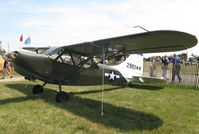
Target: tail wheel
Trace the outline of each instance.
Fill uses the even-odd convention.
[[[69,100],[69,97],[67,93],[62,91],[60,93],[59,91],[56,95],[56,102],[63,103]]]
[[[32,90],[33,95],[34,94],[38,94],[43,93],[43,87],[40,85],[35,85]]]

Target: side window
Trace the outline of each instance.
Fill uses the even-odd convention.
[[[86,69],[90,68],[92,64],[91,59],[87,59],[89,58],[84,56],[78,55],[73,55],[73,58],[76,65],[80,65],[82,67]]]
[[[60,50],[60,51],[52,53],[50,56],[50,58],[51,58],[58,61],[58,62],[65,63],[72,65],[73,65],[73,62],[71,56],[66,52],[63,53],[64,50]]]
[[[51,58],[61,63],[65,63],[71,65],[75,65],[81,68],[88,69],[98,68],[97,67],[96,63],[95,58],[93,60],[93,57],[81,56],[80,54],[76,54],[74,53],[70,54],[66,51],[62,50],[55,52],[50,55]]]
[[[82,66],[87,69],[92,67],[91,66],[93,63],[90,61],[92,60],[89,60]]]
[[[66,53],[62,54],[58,60],[60,62],[66,63],[72,65],[73,65],[73,62],[70,55]]]

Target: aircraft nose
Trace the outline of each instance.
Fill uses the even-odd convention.
[[[13,61],[15,69],[18,73],[23,75],[27,77],[32,76],[33,74],[38,76],[45,75],[46,75],[46,70],[49,70],[47,71],[49,74],[52,65],[51,64],[50,59],[44,55],[42,55],[34,53],[18,51],[15,51],[13,55],[14,55],[14,59]]]
[[[18,51],[14,51],[13,54],[13,60],[15,71],[22,75],[26,77],[26,78],[33,79],[32,75],[30,74],[34,72],[35,72],[33,65],[35,63],[35,59],[36,59],[34,55],[35,54],[31,54],[24,52]]]
[[[17,66],[26,70],[32,71],[32,70],[36,64],[37,66],[40,65],[42,64],[37,64],[37,61],[40,61],[40,58],[36,55],[34,53],[30,53],[18,51],[15,51],[13,55],[14,59],[13,57],[13,63]]]
[[[29,54],[25,52],[18,51],[14,51],[13,54],[13,60],[15,71],[24,76],[26,79],[33,80],[34,78],[32,74],[34,71],[31,63],[34,63],[34,60],[30,60],[32,59],[29,57],[34,57],[34,54]]]
[[[22,56],[21,56],[19,51],[14,51],[12,55],[13,55],[13,60],[14,64],[18,65],[19,64],[20,64],[23,59]]]
[[[14,56],[18,56],[18,51],[14,51],[13,54]]]
[[[22,72],[22,68],[25,69],[28,67],[24,64],[27,64],[24,59],[24,57],[22,53],[18,51],[14,51],[12,55],[13,55],[13,61],[15,70],[19,73]]]
[[[18,51],[15,51],[11,53],[13,61],[18,55]]]

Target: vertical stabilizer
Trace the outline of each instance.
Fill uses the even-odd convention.
[[[119,71],[127,81],[132,81],[133,76],[142,76],[143,74],[143,55],[141,54],[131,54],[125,61],[118,65],[114,66],[113,67]]]

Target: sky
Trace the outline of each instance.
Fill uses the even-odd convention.
[[[197,13],[199,13],[199,0],[25,0],[1,0],[0,5],[0,41],[2,41],[2,47],[8,51],[9,47],[11,51],[20,50],[22,47],[29,46],[33,47],[54,46],[59,46],[68,45],[107,38],[143,32],[143,30],[138,28],[131,28],[134,26],[139,25],[151,31],[156,30],[176,30],[190,33],[194,35],[199,39],[199,19]],[[189,54],[194,54],[199,55],[199,46],[197,45],[196,47],[183,51]],[[23,44],[25,43],[20,43],[20,35],[23,34],[24,40],[30,36],[32,42],[28,45]],[[158,53],[160,55],[165,55],[165,53]],[[166,53],[168,55],[173,53]],[[144,56],[150,55],[148,54]]]

